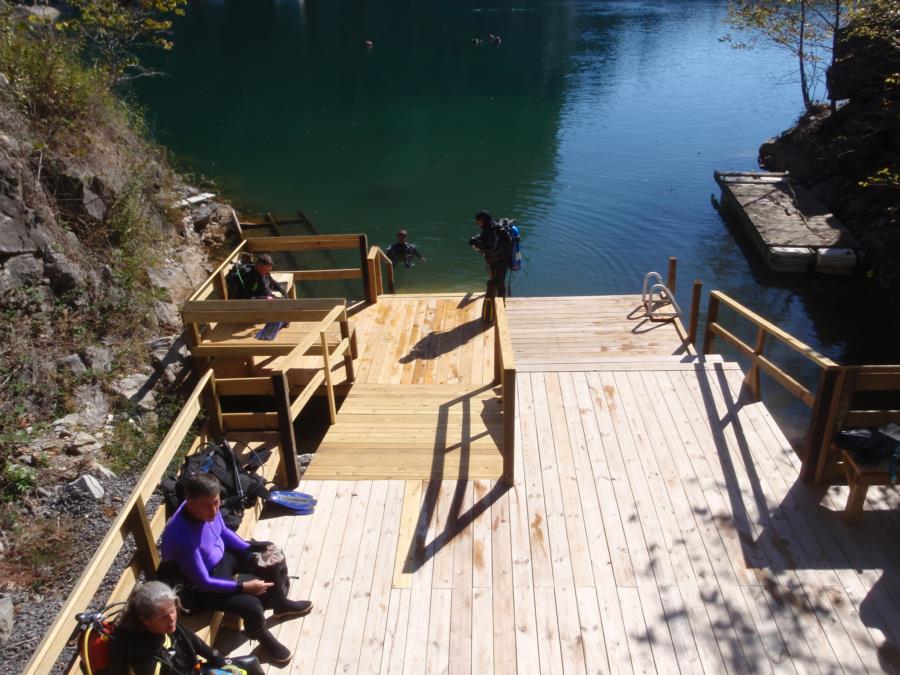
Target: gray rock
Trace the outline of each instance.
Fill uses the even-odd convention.
[[[14,622],[14,607],[12,598],[5,596],[0,599],[0,646],[8,642],[12,634]]]
[[[155,315],[159,326],[171,329],[180,329],[182,326],[181,318],[177,307],[172,302],[157,301],[154,310]]]
[[[98,480],[89,474],[85,474],[66,486],[70,491],[77,492],[87,495],[98,501],[102,500],[105,495],[105,490]]]
[[[80,375],[86,373],[87,369],[80,357],[76,354],[72,354],[57,360],[57,365],[59,369],[73,375]]]
[[[0,89],[4,89],[8,88],[10,84],[10,80],[9,79],[5,74],[1,73],[0,74]]]
[[[90,346],[85,349],[84,358],[87,365],[96,373],[105,373],[110,372],[112,365],[112,354],[110,350],[105,347],[99,346]]]
[[[117,477],[115,473],[100,463],[95,460],[91,460],[88,464],[86,469],[88,474],[99,480],[115,479]]]
[[[61,12],[55,8],[43,5],[17,5],[14,10],[14,16],[18,19],[29,19],[33,17],[36,20],[50,24],[54,23],[60,16]]]
[[[164,336],[153,340],[147,343],[151,354],[151,361],[158,372],[171,384],[179,383],[189,374],[191,363],[190,353],[183,336]]]
[[[79,424],[89,429],[96,429],[103,426],[109,413],[109,405],[106,395],[99,386],[83,385],[75,389],[74,395],[76,400],[77,412],[79,419]]]
[[[67,291],[81,284],[83,280],[83,273],[79,267],[64,255],[60,253],[50,253],[45,257],[44,264],[44,272],[48,278],[53,289],[57,292]]]
[[[301,466],[305,466],[310,464],[313,458],[313,454],[307,453],[303,453],[298,456],[298,462]]]
[[[7,275],[9,288],[14,288],[29,285],[34,285],[40,282],[43,276],[43,262],[31,254],[25,253],[26,254],[16,255],[6,261],[4,267],[4,271]]]
[[[81,420],[80,416],[76,413],[72,413],[53,421],[50,425],[58,432],[63,429],[70,428],[80,425]]]
[[[150,376],[140,373],[136,373],[120,379],[113,383],[112,387],[113,391],[131,403],[138,406],[144,410],[153,410],[156,406],[156,399],[154,391],[152,389],[152,382]]]
[[[154,412],[148,412],[140,417],[140,423],[142,428],[151,430],[156,429],[159,423],[159,419],[158,415]]]
[[[27,253],[36,254],[45,249],[50,239],[48,233],[42,228],[33,225],[34,215],[19,203],[3,207],[9,212],[0,212],[0,256],[13,256]]]
[[[205,204],[193,209],[190,214],[195,230],[201,229],[205,226],[208,225],[214,213],[214,209],[210,204]]]
[[[83,455],[92,453],[100,450],[101,446],[95,437],[85,432],[78,431],[64,446],[64,453],[71,455]]]
[[[41,486],[41,487],[36,488],[36,493],[40,498],[45,499],[52,499],[55,495],[55,491],[50,489],[46,487]]]

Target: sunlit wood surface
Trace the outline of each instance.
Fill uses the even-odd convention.
[[[315,515],[271,517],[260,521],[255,536],[283,543],[293,575],[291,596],[311,599],[317,607],[309,616],[273,626],[278,637],[296,652],[290,665],[270,673],[751,673],[832,673],[897,672],[900,661],[900,500],[895,489],[871,489],[863,524],[849,527],[841,517],[847,490],[839,486],[825,490],[798,482],[799,460],[764,405],[741,401],[742,372],[737,364],[680,353],[673,327],[671,340],[638,338],[618,310],[589,319],[577,313],[584,342],[539,336],[540,320],[554,308],[533,313],[524,298],[509,302],[508,315],[517,364],[516,483],[509,488],[489,475],[463,475],[460,464],[433,458],[423,478],[404,479],[402,460],[436,442],[435,413],[414,412],[479,391],[487,397],[492,370],[490,332],[477,330],[477,302],[451,311],[464,330],[437,318],[443,302],[422,298],[355,319],[362,340],[359,379],[333,427],[359,464],[385,474],[348,479],[324,450],[298,488],[319,498]],[[444,427],[462,433],[464,418],[473,423],[479,416],[448,406]],[[428,418],[418,449],[415,422],[403,416]],[[583,350],[604,347],[591,362]],[[428,338],[435,327],[452,339]],[[399,360],[424,344],[407,363]],[[603,329],[628,325],[624,332]],[[406,399],[396,388],[409,387]]]

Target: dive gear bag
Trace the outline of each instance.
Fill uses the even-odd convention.
[[[254,507],[258,499],[266,500],[268,496],[265,478],[249,471],[240,465],[229,442],[224,438],[215,443],[206,443],[196,453],[189,455],[185,458],[177,479],[171,477],[163,480],[160,485],[167,507],[167,517],[171,516],[184,499],[184,481],[191,476],[203,473],[210,473],[218,479],[220,485],[221,515],[227,527],[235,532],[242,520],[245,509]],[[264,458],[255,455],[247,467],[257,468],[265,462]]]

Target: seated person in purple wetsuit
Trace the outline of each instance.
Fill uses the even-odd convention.
[[[246,542],[226,527],[220,512],[219,480],[209,474],[201,474],[187,479],[184,484],[186,498],[166,525],[162,535],[160,577],[178,587],[182,603],[187,610],[219,610],[238,615],[243,619],[247,636],[258,641],[273,663],[282,664],[289,662],[292,656],[290,650],[279,642],[264,625],[264,609],[272,608],[274,619],[303,616],[312,610],[312,602],[287,599],[285,586],[274,584],[253,575],[255,567],[250,554],[261,547],[256,543]]]

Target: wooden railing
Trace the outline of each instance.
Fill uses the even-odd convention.
[[[495,301],[494,372],[494,379],[501,387],[503,418],[503,477],[509,486],[514,484],[515,452],[516,371],[515,363],[504,304],[498,297]]]
[[[792,395],[812,409],[812,415],[802,459],[801,479],[808,481],[816,479],[816,468],[819,462],[819,453],[828,432],[829,413],[841,370],[840,365],[818,353],[814,349],[720,291],[711,291],[709,300],[703,354],[712,353],[716,337],[722,340],[750,359],[751,366],[745,379],[746,388],[754,400],[761,400],[760,373],[764,372]],[[817,388],[813,391],[786,372],[765,355],[765,349],[773,340],[805,358],[816,366],[819,372]],[[719,323],[719,310],[723,305],[756,327],[755,344],[751,346]]]
[[[387,288],[390,293],[394,293],[394,274],[393,263],[380,247],[376,246],[372,246],[367,257],[367,268],[368,286],[370,293],[366,300],[371,303],[377,302],[378,296],[382,294],[384,290],[382,271],[382,262],[386,270],[387,282]]]
[[[331,422],[336,419],[336,406],[332,375],[332,360],[343,358],[347,382],[352,383],[355,378],[353,359],[357,356],[356,338],[351,332],[345,301],[341,299],[268,300],[211,300],[187,302],[181,311],[191,353],[205,369],[209,357],[280,356],[279,371],[286,373],[294,367],[295,362],[319,346],[322,362],[293,403],[289,403],[291,419],[295,418],[321,385],[325,384]],[[308,324],[299,342],[286,344],[273,342],[241,339],[225,339],[207,340],[208,326],[214,323],[242,326],[283,320],[294,324]],[[282,425],[277,413],[253,412],[249,413],[226,413],[222,415],[226,429],[276,429]],[[260,381],[268,378],[249,377],[223,380],[230,395],[259,394],[274,395],[280,400],[280,393]],[[332,349],[328,332],[336,322],[339,327],[340,339]]]
[[[354,249],[359,251],[360,259],[360,267],[325,269],[293,270],[286,271],[292,276],[293,281],[334,281],[360,279],[363,285],[363,296],[367,298],[371,297],[368,272],[368,249],[366,234],[336,234],[331,235],[269,237],[249,237],[244,239],[226,258],[191,296],[189,300],[193,301],[209,299],[215,291],[217,299],[228,299],[226,276],[242,255],[258,252],[274,253],[281,252],[320,251]]]
[[[161,535],[165,522],[165,509],[161,505],[152,515],[147,512],[146,505],[202,412],[206,413],[206,423],[189,446],[188,453],[196,452],[205,442],[221,437],[228,429],[228,417],[222,414],[219,402],[220,395],[235,393],[237,382],[216,381],[211,371],[202,377],[190,395],[89,562],[24,670],[25,675],[43,675],[52,671],[76,629],[75,615],[89,607],[129,536],[133,537],[135,548],[134,558],[117,582],[107,601],[114,602],[125,600],[136,582],[144,575],[152,575],[158,567],[159,557],[156,542]],[[258,393],[275,394],[279,431],[256,431],[251,434],[228,433],[229,438],[265,445],[277,445],[278,450],[261,470],[268,480],[275,479],[283,488],[292,489],[300,482],[293,428],[293,420],[298,412],[287,399],[287,386],[284,374],[280,372],[270,376],[267,386],[257,387]],[[259,504],[256,509],[246,513],[238,534],[249,536],[255,526],[261,509]],[[213,635],[221,619],[221,614],[215,614],[209,629]],[[247,393],[247,386],[241,385],[242,393]]]

